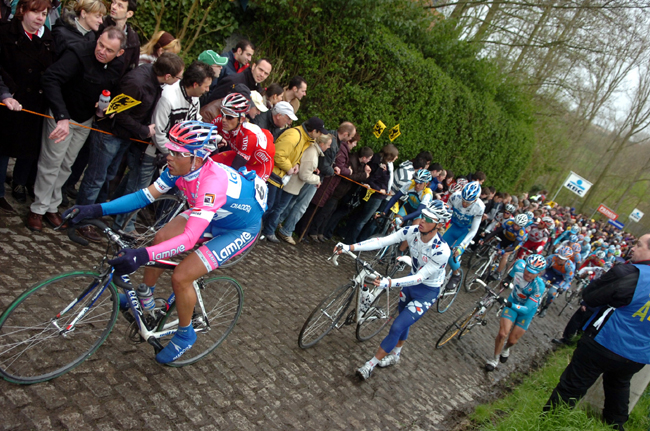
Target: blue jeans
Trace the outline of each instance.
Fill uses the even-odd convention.
[[[294,197],[281,215],[280,220],[284,220],[283,225],[279,230],[283,235],[291,236],[294,230],[296,225],[303,215],[316,192],[317,188],[315,184],[304,184],[298,195],[294,196]]]
[[[374,199],[371,197],[362,207],[356,223],[350,228],[346,237],[346,243],[353,244],[357,242],[360,233],[363,228],[377,210],[382,203],[383,203],[383,199]]]
[[[131,144],[131,141],[98,132],[92,131],[90,136],[91,142],[89,159],[87,167],[81,184],[76,202],[77,205],[88,205],[96,203],[96,201],[104,184],[111,181],[116,175],[122,157]]]
[[[273,208],[269,204],[269,209],[265,214],[267,215],[262,234],[266,236],[273,235],[280,221],[280,217],[282,213],[289,204],[295,195],[286,192],[267,183],[269,187],[269,198],[271,195],[271,189],[278,189],[273,198]]]
[[[115,194],[112,198],[114,199],[136,192],[149,186],[156,168],[155,163],[156,157],[144,154],[144,149],[137,145],[131,145],[127,153],[127,164],[129,171],[118,187]],[[115,226],[122,226],[126,217],[126,214],[119,214],[115,220]],[[128,226],[124,226],[124,231],[129,232],[134,230],[134,222],[132,219]]]

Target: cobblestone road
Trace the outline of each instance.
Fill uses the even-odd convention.
[[[145,344],[133,345],[125,339],[126,321],[120,317],[111,336],[89,360],[68,374],[50,382],[24,387],[0,381],[0,429],[27,429],[116,430],[129,429],[184,430],[251,430],[256,429],[359,430],[436,430],[449,429],[458,411],[469,411],[477,402],[490,396],[500,381],[516,371],[527,371],[533,360],[551,347],[550,339],[560,332],[569,316],[558,317],[555,307],[546,319],[536,319],[512,354],[510,361],[493,374],[482,371],[486,356],[491,353],[498,325],[495,318],[484,328],[438,350],[433,346],[445,327],[477,298],[463,292],[445,315],[432,310],[415,325],[402,354],[402,361],[393,369],[377,369],[369,382],[359,382],[353,371],[373,355],[385,332],[365,343],[357,342],[351,325],[331,334],[310,350],[302,350],[297,345],[298,332],[313,307],[336,286],[346,281],[353,270],[349,260],[335,269],[326,260],[332,245],[272,245],[260,242],[243,264],[222,271],[239,280],[245,291],[244,311],[232,335],[211,355],[196,365],[178,369],[156,365],[151,347]],[[0,217],[0,309],[4,310],[14,297],[35,282],[65,271],[91,268],[103,254],[103,246],[81,247],[49,229],[38,235],[27,230],[19,217]]]

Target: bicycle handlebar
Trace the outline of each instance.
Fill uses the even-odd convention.
[[[106,235],[110,241],[115,243],[122,248],[127,248],[131,245],[122,239],[123,238],[100,220],[96,219],[88,219],[83,221],[83,225],[92,225],[96,227]],[[77,226],[70,226],[68,229],[68,236],[70,240],[81,245],[86,246],[90,243],[87,240],[77,235],[76,230]],[[67,218],[69,219],[74,218],[73,213]]]
[[[135,287],[131,284],[127,282],[122,279],[122,276],[117,276],[116,274],[113,278],[113,283],[118,286],[129,290],[135,290]]]
[[[373,275],[377,278],[384,278],[383,276],[371,267],[368,263],[361,259],[355,254],[348,250],[341,249],[341,254],[345,253],[357,260],[363,263],[364,268],[371,270]],[[334,266],[338,266],[338,258],[340,254],[335,253],[327,260],[330,260]]]

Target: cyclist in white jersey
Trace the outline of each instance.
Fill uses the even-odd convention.
[[[445,268],[451,252],[448,246],[438,233],[452,217],[448,206],[440,200],[435,200],[421,210],[422,219],[419,225],[403,228],[383,238],[373,238],[354,245],[337,244],[334,251],[339,253],[343,250],[358,251],[372,250],[407,241],[412,260],[412,267],[410,275],[395,279],[385,278],[373,280],[376,286],[386,288],[401,287],[398,309],[399,314],[395,319],[388,334],[382,342],[374,357],[356,371],[363,380],[368,379],[376,366],[385,367],[396,364],[399,360],[401,350],[408,336],[409,329],[435,302],[445,278]]]

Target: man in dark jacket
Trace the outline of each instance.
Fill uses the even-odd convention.
[[[544,409],[549,410],[561,401],[573,405],[582,397],[602,373],[605,396],[603,417],[607,423],[613,424],[621,431],[628,418],[630,383],[632,376],[650,362],[650,233],[641,237],[633,248],[631,261],[627,264],[614,266],[611,270],[589,284],[583,291],[583,299],[587,306],[599,308],[585,326],[583,335],[573,355],[571,362],[565,370]]]
[[[252,43],[245,39],[241,39],[232,50],[223,52],[222,56],[228,58],[228,63],[223,68],[219,76],[220,79],[230,75],[240,73],[249,67],[254,51],[254,47]]]
[[[252,91],[263,92],[260,83],[264,81],[270,74],[272,70],[272,63],[267,59],[263,58],[257,60],[250,68],[246,68],[243,72],[230,75],[220,80],[214,91],[210,94],[210,98],[207,103],[220,99],[226,96],[233,87],[237,84],[244,84]]]
[[[110,15],[104,18],[104,22],[98,29],[97,36],[101,34],[105,28],[112,26],[116,27],[125,34],[126,38],[123,57],[124,64],[123,75],[137,67],[139,63],[140,51],[140,43],[138,35],[134,28],[126,20],[132,18],[136,11],[137,7],[137,0],[112,0],[110,10]]]
[[[90,135],[90,153],[89,162],[84,175],[76,202],[79,205],[90,205],[96,203],[102,188],[115,177],[123,156],[130,147],[136,153],[131,159],[129,176],[133,175],[136,180],[140,172],[140,158],[148,145],[131,141],[131,138],[142,140],[149,140],[155,132],[155,124],[151,124],[152,115],[162,92],[162,84],[171,85],[180,79],[184,68],[183,60],[178,55],[167,52],[162,54],[154,64],[143,64],[125,75],[120,82],[118,94],[124,94],[142,103],[116,114],[114,118],[105,118],[96,122],[93,127],[111,134],[92,131]],[[89,225],[78,230],[83,236],[92,241],[98,241],[102,238]],[[129,193],[137,191],[131,189]]]
[[[61,188],[70,174],[70,168],[90,131],[86,128],[70,125],[70,121],[89,127],[92,123],[95,112],[95,106],[103,90],[112,91],[119,80],[123,66],[120,56],[123,52],[122,45],[125,41],[124,33],[113,27],[108,27],[96,42],[81,43],[72,47],[44,73],[42,80],[43,90],[50,106],[52,119],[46,118],[35,186],[35,199],[31,206],[26,226],[33,231],[41,231],[43,214],[51,225],[58,226],[62,220],[57,208],[62,200]]]

